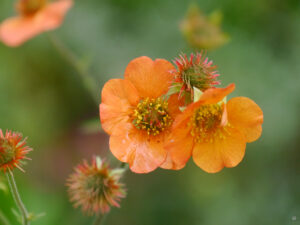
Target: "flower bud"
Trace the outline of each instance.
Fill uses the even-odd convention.
[[[31,160],[28,158],[26,156],[28,152],[32,151],[31,147],[26,146],[26,139],[22,140],[23,139],[22,134],[9,131],[6,131],[6,132],[5,136],[0,128],[0,170],[3,170],[5,173],[7,169],[13,169],[16,167],[22,171],[24,172],[25,171],[21,168],[22,160],[25,159]]]
[[[203,14],[197,6],[193,5],[188,11],[186,18],[180,23],[180,28],[184,36],[187,41],[193,48],[200,49],[215,49],[222,46],[228,42],[229,36],[223,32],[222,32],[220,24],[222,19],[222,15],[220,11],[215,11],[208,17]]]
[[[189,58],[184,54],[180,55],[179,58],[175,59],[174,62],[177,66],[177,70],[173,71],[175,79],[171,87],[169,92],[173,94],[178,92],[180,97],[184,97],[189,100],[188,104],[192,102],[194,97],[194,90],[197,89],[203,92],[208,89],[220,84],[220,82],[216,79],[219,75],[218,70],[217,72],[216,67],[211,60],[210,60],[202,53],[191,54]]]

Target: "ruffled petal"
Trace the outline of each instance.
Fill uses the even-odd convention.
[[[233,91],[234,91],[235,87],[235,84],[231,83],[233,84],[231,84],[224,88],[211,88],[205,91],[201,96],[199,100],[199,102],[202,102],[202,104],[215,104],[221,101],[222,100]]]
[[[175,119],[177,115],[180,115],[178,114],[182,113],[179,108],[183,103],[182,97],[181,99],[178,99],[178,95],[176,94],[173,95],[171,95],[168,100],[168,110],[170,114],[171,117]]]
[[[230,99],[227,104],[228,118],[229,122],[235,127],[239,129],[242,133],[243,132],[246,137],[247,142],[252,142],[256,140],[260,137],[262,132],[263,114],[262,110],[260,108],[255,102],[248,98],[244,97],[236,97],[231,99]]]
[[[107,82],[104,86],[102,90],[102,102],[100,105],[100,116],[102,127],[108,134],[112,134],[113,131],[118,124],[122,122],[128,122],[130,118],[129,117],[132,112],[132,107],[139,103],[139,98],[137,91],[130,81],[119,79],[112,79]]]
[[[234,167],[240,163],[244,156],[245,152],[246,145],[246,141],[244,136],[238,129],[232,128],[227,128],[227,133],[224,132],[225,138],[220,138],[218,137],[214,138],[212,142],[208,142],[196,143],[193,150],[193,160],[200,168],[209,173],[215,173],[221,171],[225,167],[230,167],[228,168]]]
[[[64,19],[65,15],[72,6],[74,1],[70,0],[58,0],[58,1],[48,4],[44,9],[37,13],[35,21],[38,23],[43,30],[50,30],[55,29],[60,26]]]
[[[196,109],[205,104],[215,104],[221,101],[222,100],[235,89],[235,85],[234,84],[230,84],[225,88],[212,88],[207,90],[203,93],[198,101],[191,104],[180,114],[177,117],[173,124],[174,128],[182,125],[182,123],[192,116]],[[222,119],[222,123],[225,124],[226,122],[226,111],[225,111]]]
[[[40,33],[41,31],[40,27],[38,26],[34,23],[34,19],[32,17],[28,18],[20,17],[16,17],[14,18],[10,18],[4,21],[0,26],[0,40],[8,46],[13,47],[19,46],[28,40]]]
[[[173,75],[168,71],[175,70],[172,64],[166,60],[162,59],[157,59],[154,61],[148,57],[142,56],[131,61],[126,68],[124,77],[132,82],[137,89],[141,97],[145,98],[147,97],[152,98],[156,98],[166,93],[173,79]]]
[[[148,173],[154,170],[160,166],[164,162],[166,158],[166,151],[163,147],[163,135],[159,135],[155,138],[144,135],[139,131],[130,123],[122,123],[124,124],[119,124],[118,128],[110,137],[110,147],[111,151],[116,158],[123,162],[127,162],[129,165],[131,170],[136,173]]]
[[[182,126],[177,127],[173,129],[171,134],[168,140],[165,145],[165,148],[170,156],[170,160],[173,162],[171,163],[170,161],[165,164],[162,168],[173,169],[179,169],[183,168],[191,156],[193,147],[193,138],[191,135],[190,130],[187,124],[188,122],[189,121],[185,121]]]
[[[192,116],[194,112],[194,110],[201,106],[202,105],[198,103],[200,102],[196,102],[187,106],[187,107],[182,113],[178,114],[178,115],[173,123],[173,129],[174,129],[180,126],[184,126],[184,125]]]
[[[55,2],[48,5],[33,16],[21,17],[10,18],[4,21],[0,26],[0,40],[7,45],[12,47],[16,47],[22,44],[28,40],[41,33],[45,31],[57,28],[62,22],[65,14],[72,5],[72,0],[61,0],[56,2]]]
[[[160,166],[160,168],[172,170],[179,170],[185,167],[185,164],[177,165],[172,159],[170,154],[168,152],[167,155],[165,162]]]

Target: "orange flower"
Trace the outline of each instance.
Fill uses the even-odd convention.
[[[110,148],[114,156],[123,162],[129,163],[130,168],[133,172],[140,173],[147,173],[153,171],[165,161],[167,153],[164,147],[165,138],[169,135],[171,125],[175,116],[180,112],[178,109],[177,96],[173,95],[167,100],[163,97],[168,91],[170,85],[173,79],[173,75],[169,72],[174,69],[171,63],[163,59],[157,59],[154,61],[147,57],[143,56],[135,59],[129,63],[125,71],[125,79],[113,79],[107,82],[102,91],[102,102],[100,105],[100,116],[103,128],[110,136]]]
[[[0,130],[0,170],[2,170],[5,172],[7,171],[5,170],[17,168],[24,172],[24,171],[21,167],[22,160],[25,159],[30,160],[30,158],[26,157],[27,153],[33,150],[30,147],[26,146],[26,139],[22,140],[22,138],[23,138],[21,134],[9,131],[6,131],[5,136],[3,133],[1,129]]]
[[[244,97],[237,97],[233,98],[226,103],[222,100],[235,89],[235,85],[232,84],[225,88],[213,88],[209,89],[203,93],[198,101],[188,106],[183,113],[177,117],[173,125],[173,131],[169,143],[165,146],[168,151],[173,162],[169,169],[183,168],[192,155],[195,163],[206,172],[215,173],[221,170],[225,167],[234,167],[240,163],[243,158],[245,153],[246,143],[256,141],[260,136],[262,131],[263,113],[259,106],[255,102],[248,98]]]
[[[28,40],[41,33],[45,31],[51,30],[55,29],[60,26],[66,13],[73,4],[72,0],[59,0],[50,4],[47,0],[19,0],[16,6],[19,15],[15,17],[7,19],[0,25],[0,40],[7,45],[13,47],[19,46]]]

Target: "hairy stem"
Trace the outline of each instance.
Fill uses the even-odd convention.
[[[0,224],[7,225],[11,225],[7,218],[6,217],[3,213],[4,212],[0,211]]]
[[[29,219],[29,215],[25,206],[21,199],[14,177],[13,172],[10,170],[8,170],[8,171],[6,174],[8,181],[11,193],[12,193],[14,199],[16,204],[19,209],[20,212],[22,216],[23,225],[30,225]]]
[[[96,104],[98,104],[98,100],[95,94],[96,94],[97,86],[96,88],[96,83],[93,78],[88,72],[86,68],[80,63],[80,61],[77,56],[73,53],[71,49],[66,46],[59,38],[52,33],[48,33],[49,40],[62,57],[76,70],[82,81],[92,97]]]

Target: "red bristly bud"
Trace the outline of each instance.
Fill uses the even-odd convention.
[[[217,66],[213,65],[213,62],[206,57],[206,55],[202,53],[191,54],[189,58],[186,54],[182,54],[174,60],[174,64],[177,66],[177,70],[171,72],[175,75],[175,79],[171,87],[172,91],[172,94],[179,93],[180,98],[181,97],[186,94],[189,94],[192,98],[193,94],[193,89],[194,87],[202,91],[206,90],[220,84],[220,82],[216,79],[219,75],[218,71],[216,70]]]
[[[24,171],[21,167],[22,161],[23,159],[32,160],[29,158],[25,156],[32,150],[30,147],[26,146],[26,139],[23,139],[23,137],[20,133],[16,133],[11,131],[6,131],[5,136],[3,133],[1,129],[0,130],[0,170],[7,171],[7,169],[11,169],[17,168],[24,172]]]

